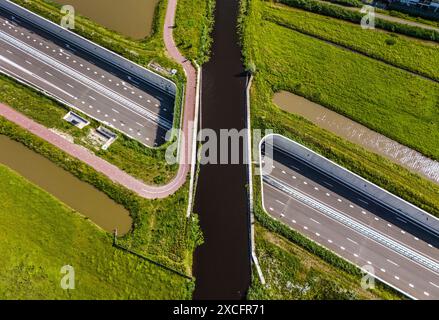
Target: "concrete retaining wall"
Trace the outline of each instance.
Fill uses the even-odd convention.
[[[406,218],[411,220],[439,236],[439,219],[419,208],[396,196],[333,162],[298,143],[280,135],[274,134],[272,143],[276,147],[305,161],[329,175],[340,180],[349,186],[381,202],[382,204],[392,208]]]
[[[69,30],[65,29],[60,26],[18,5],[7,0],[0,0],[0,7],[10,12],[20,18],[25,20],[35,26],[42,29],[56,37],[74,46],[79,47],[102,60],[109,62],[115,66],[131,74],[144,80],[153,86],[171,95],[176,96],[176,85],[171,81],[147,69],[132,62],[127,59],[76,34]]]

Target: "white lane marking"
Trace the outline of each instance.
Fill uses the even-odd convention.
[[[429,293],[425,291],[424,290],[424,295],[429,296]]]
[[[430,282],[428,283],[437,288],[439,288],[439,285],[436,284],[432,282]]]
[[[143,127],[145,126],[139,123],[137,121],[136,124],[142,127]]]
[[[317,232],[315,233],[318,238],[319,236],[321,235]]]
[[[388,259],[387,260],[388,262],[396,266],[400,266],[398,264]]]
[[[292,176],[293,179],[296,179],[296,176]]]
[[[330,239],[326,240],[330,243],[332,243],[334,242]]]
[[[319,191],[319,188],[318,187],[314,187],[314,190]]]
[[[26,60],[25,61],[26,63],[30,65],[32,65],[32,63],[30,61]]]
[[[89,96],[89,98],[95,101],[96,101],[96,98],[92,97],[94,96]]]
[[[338,202],[342,202],[342,201],[339,197],[337,200]]]
[[[355,241],[349,238],[346,238],[347,240],[357,245],[359,244]]]
[[[71,88],[74,88],[74,86],[68,83],[65,84]]]
[[[392,227],[392,225],[388,223],[387,225],[388,227]]]
[[[401,230],[401,233],[403,234],[407,233],[403,230]]]
[[[91,105],[88,106],[90,107],[88,108],[93,109],[93,106]]]
[[[112,111],[118,114],[119,114],[119,111],[113,108],[112,107]]]
[[[285,215],[281,213],[280,215],[282,218],[286,216]],[[131,131],[132,131],[131,127],[130,130]]]
[[[409,286],[412,288],[414,288],[414,285],[410,283],[409,282]]]
[[[344,251],[345,249],[345,247],[341,246],[340,249]]]
[[[297,221],[293,219],[292,221],[295,225],[296,222]]]
[[[283,169],[282,172],[281,170],[282,174],[286,174],[286,173]]]
[[[302,183],[306,185],[309,183],[305,181]]]
[[[276,203],[277,202],[282,205],[285,206],[285,203],[282,202],[276,199]]]
[[[363,209],[362,214],[366,215],[367,214],[366,211],[365,212]]]
[[[367,264],[372,265],[372,262],[371,261],[367,261]]]
[[[269,207],[269,210],[271,211],[275,210],[271,207]]]
[[[353,253],[354,257],[358,258],[360,256],[358,254],[354,253],[354,255]]]
[[[380,269],[380,270],[385,273],[387,271],[383,268]]]
[[[373,218],[377,221],[379,221],[379,218],[375,217]]]
[[[420,238],[414,237],[414,238],[417,242],[419,239]]]
[[[50,76],[54,76],[52,74],[46,71],[45,70],[45,74],[49,75]]]
[[[351,203],[349,206],[350,208],[354,208],[354,207]]]
[[[11,54],[13,53],[9,50],[5,50],[9,53]]]
[[[330,196],[330,194],[328,193],[326,193],[326,196]]]
[[[395,275],[394,277],[396,280],[400,280],[400,277]]]
[[[308,230],[308,227],[306,226],[304,226],[302,227],[306,230]]]
[[[320,224],[320,222],[312,218],[310,218],[310,220],[318,224]]]

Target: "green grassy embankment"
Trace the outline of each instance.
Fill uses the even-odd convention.
[[[215,2],[214,0],[180,0],[177,2],[176,23],[175,21],[174,37],[177,45],[185,57],[191,60],[196,60],[199,65],[207,62],[210,52],[210,48],[212,40],[210,34],[213,27]]]
[[[156,299],[190,299],[193,283],[181,277],[113,247],[111,235],[102,231],[61,202],[4,166],[0,165],[0,266],[0,299]],[[75,271],[75,290],[63,290],[60,284],[63,275],[60,268],[65,265],[72,265]]]
[[[301,117],[281,110],[272,101],[273,94],[280,90],[290,91],[344,114],[383,133],[418,146],[427,154],[438,156],[437,140],[431,139],[432,135],[439,135],[437,118],[439,93],[438,84],[381,62],[319,40],[266,20],[271,10],[270,5],[260,0],[242,1],[240,26],[244,60],[248,70],[254,71],[254,79],[251,91],[251,119],[253,128],[270,129],[295,140],[395,194],[439,217],[439,186],[376,154],[372,153],[329,132],[318,127]],[[260,184],[254,183],[255,215],[259,223],[268,230],[280,235],[338,269],[360,279],[359,269],[281,223],[270,218],[262,209]],[[353,38],[349,45],[361,46],[362,38]],[[315,27],[319,20],[311,18],[309,28]],[[393,290],[382,288],[391,298]],[[343,33],[346,29],[341,29],[340,39],[347,39]],[[335,19],[330,18],[327,23],[340,23]],[[253,288],[257,291],[259,285],[256,279]],[[404,131],[409,126],[413,126],[411,133]],[[260,230],[256,237],[261,237]],[[287,17],[293,21],[295,17]]]

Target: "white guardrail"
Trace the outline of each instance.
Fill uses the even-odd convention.
[[[430,270],[435,272],[439,272],[439,263],[436,262],[401,244],[382,234],[366,226],[361,224],[337,211],[291,187],[271,176],[263,176],[264,181],[277,189],[282,191],[297,200],[324,214],[329,217],[361,234],[365,237],[371,239],[411,260],[416,262]]]
[[[382,188],[376,185],[320,155],[308,148],[290,139],[278,134],[272,134],[263,138],[263,142],[271,140],[273,145],[283,151],[304,161],[310,165],[330,176],[340,181],[361,193],[379,202],[383,205],[394,210],[394,212],[411,221],[433,234],[439,236],[439,219],[427,212],[402,199]]]
[[[161,127],[167,130],[172,129],[172,123],[166,119],[155,114],[118,94],[97,82],[83,75],[72,68],[65,65],[57,61],[51,57],[33,48],[1,31],[0,32],[0,38],[14,47],[29,54],[35,58],[74,78],[86,84],[93,89],[103,93],[112,99],[117,101],[124,105],[128,106],[154,123],[156,123]]]

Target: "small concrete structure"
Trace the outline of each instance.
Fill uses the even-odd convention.
[[[82,129],[88,125],[90,124],[90,122],[77,114],[71,111],[69,111],[64,117],[63,119],[68,122],[77,127],[80,129]]]
[[[96,129],[96,133],[97,133],[105,139],[106,139],[106,141],[101,148],[103,149],[101,150],[107,150],[110,145],[117,139],[117,134],[102,126],[101,126]]]

